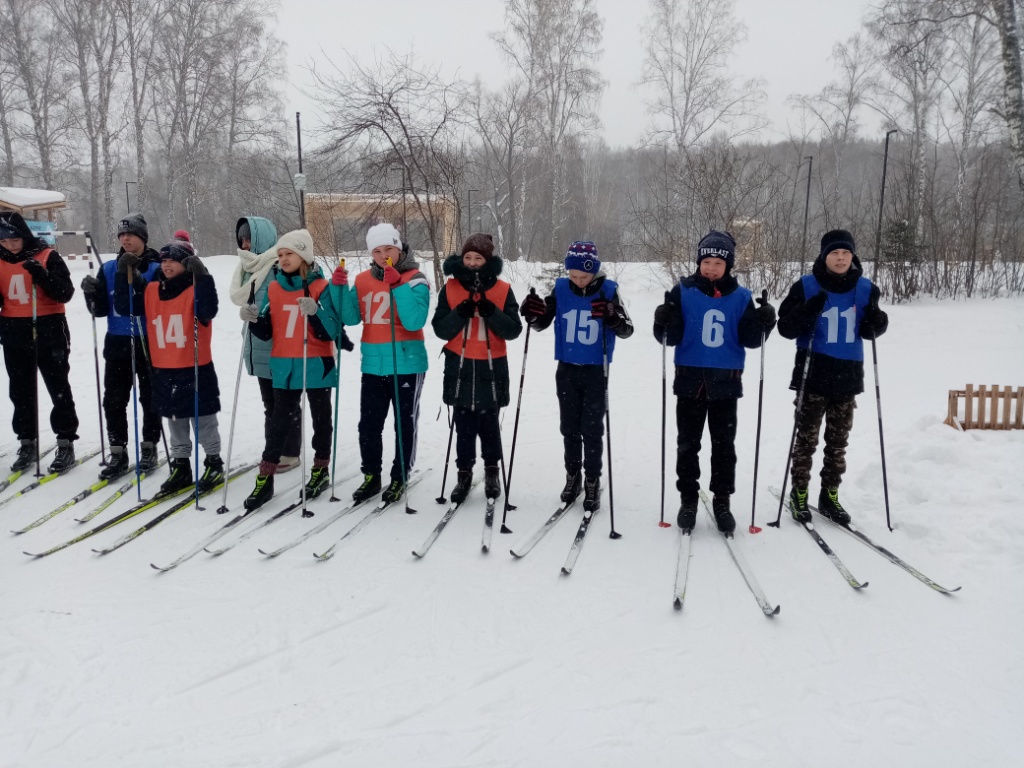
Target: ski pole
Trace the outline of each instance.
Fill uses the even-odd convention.
[[[33,357],[33,371],[35,414],[35,426],[36,438],[35,442],[36,464],[36,478],[42,477],[41,468],[40,439],[39,394],[38,380],[39,376],[38,367],[38,358],[37,297],[35,282],[33,279],[32,290],[32,335]]]
[[[249,324],[244,322],[242,343],[238,363],[232,405],[232,411],[228,439],[228,447],[224,469],[225,476],[230,474],[230,465],[233,449],[233,439],[235,427],[241,378],[246,348],[249,338]],[[222,504],[217,510],[218,515],[229,511],[227,504],[228,486],[225,482],[222,500]],[[255,281],[250,286],[250,293],[247,304],[255,304]]]
[[[764,385],[765,351],[767,333],[762,327],[761,342],[760,371],[755,448],[751,513],[751,522],[749,528],[751,534],[759,533],[762,529],[755,524],[755,515],[757,492],[757,483],[762,417],[762,412]],[[762,306],[767,305],[767,290],[762,290],[762,294],[758,302]]]
[[[200,498],[199,485],[199,359],[199,333],[197,281],[193,272],[193,319],[194,369],[194,423],[193,430],[195,443],[194,448],[194,480],[195,508],[200,511],[204,510],[199,503]],[[225,474],[225,486],[227,483],[227,479]]]
[[[395,423],[398,441],[399,459],[403,488],[403,495],[405,499],[405,510],[407,514],[416,514],[416,510],[410,507],[408,499],[408,491],[407,470],[405,462],[403,435],[401,423],[400,392],[398,377],[396,326],[396,309],[394,298],[393,287],[389,285],[389,316],[393,365]],[[390,256],[386,261],[387,266],[393,267],[392,260]]]
[[[672,524],[665,522],[666,473],[666,433],[667,411],[667,374],[666,359],[667,345],[666,341],[667,333],[667,327],[662,332],[661,346],[662,350],[662,403],[661,426],[661,514],[659,527],[670,528]],[[665,303],[670,302],[670,294],[665,292]]]
[[[503,448],[500,431],[500,424],[498,417],[500,410],[497,396],[489,327],[484,318],[480,318],[480,321],[483,325],[485,333],[489,372],[491,376],[491,389],[493,402],[495,411],[494,416],[496,424],[498,428],[499,444],[499,458],[502,471],[502,476],[507,509],[508,495],[508,476],[506,472]],[[503,513],[503,522],[501,528],[503,533],[507,532],[511,534],[511,530],[506,530]]]
[[[455,422],[453,417],[450,421],[445,463],[442,481],[442,486],[440,495],[435,499],[438,504],[443,504],[448,501],[444,494],[449,467]],[[471,320],[466,323],[463,331],[462,340],[462,346],[460,351],[458,373],[456,381],[454,397],[455,407],[458,407],[458,401],[461,388],[461,377],[465,355],[465,350],[469,335],[471,323]]]
[[[106,446],[104,422],[102,404],[102,395],[100,373],[97,329],[95,316],[90,306],[94,359],[96,388],[101,451],[101,465],[106,465]],[[103,262],[94,246],[93,251],[97,257],[101,269]],[[88,263],[88,268],[92,275],[94,267],[91,258]]]
[[[610,539],[619,539],[623,536],[615,530],[614,519],[614,504],[612,458],[612,446],[610,416],[609,387],[609,368],[607,338],[608,329],[602,327],[603,357],[603,362],[605,389],[604,395],[605,403],[606,438],[608,458],[610,531]]]
[[[340,366],[342,346],[341,345],[344,332],[344,325],[339,322],[339,334],[336,340],[336,369],[338,373],[338,381],[335,388],[335,399],[332,438],[331,488],[330,502],[338,502],[342,500],[336,496],[336,474],[337,444],[340,398]],[[338,264],[343,270],[347,262],[343,257]]]
[[[127,264],[126,278],[128,286],[128,292],[130,323],[130,350],[132,393],[136,461],[135,466],[136,484],[138,501],[142,501],[141,487],[142,483],[140,465],[140,449],[138,417],[137,370],[137,363],[135,351],[136,330],[134,306],[134,266]]]
[[[526,366],[529,344],[531,325],[527,323],[522,365],[513,434],[508,469],[506,495],[501,527],[501,533],[511,533],[506,524],[507,512],[516,506],[509,504],[508,493],[511,483],[517,439],[523,392],[524,388]],[[535,289],[531,286],[530,295],[536,295]]]
[[[301,467],[302,477],[306,478],[306,443],[305,434],[306,412],[306,398],[308,350],[308,335],[309,327],[308,316],[303,315],[303,359],[302,390],[300,394],[300,415]],[[302,518],[312,517],[313,513],[307,509],[307,500],[306,485],[304,481],[301,488]],[[303,277],[303,291],[304,297],[309,297],[308,279]]]

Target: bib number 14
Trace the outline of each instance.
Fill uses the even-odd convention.
[[[162,350],[172,346],[182,350],[186,345],[187,341],[184,331],[182,314],[173,314],[167,317],[167,323],[165,329],[163,316],[157,316],[152,319],[157,343]]]

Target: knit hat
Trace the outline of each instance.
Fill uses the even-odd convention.
[[[471,234],[465,242],[461,251],[462,256],[469,252],[476,252],[486,259],[490,259],[493,256],[494,246],[492,235],[481,233]]]
[[[697,265],[705,258],[718,258],[725,261],[727,270],[731,270],[735,261],[735,240],[729,232],[712,230],[700,239],[697,250]]]
[[[139,213],[130,214],[120,221],[117,228],[117,235],[128,233],[138,237],[144,242],[148,243],[148,227],[145,219],[143,215]]]
[[[161,247],[159,252],[160,260],[172,260],[181,263],[186,259],[194,255],[194,251],[190,243],[177,239]]]
[[[565,260],[565,270],[577,270],[594,274],[599,271],[601,264],[596,246],[592,241],[574,241],[569,248]]]
[[[846,249],[856,256],[856,250],[854,238],[850,232],[841,229],[827,231],[821,238],[821,249],[818,258],[822,260],[831,252],[838,249]]]
[[[0,239],[12,239],[23,238],[23,234],[11,225],[9,221],[5,219],[0,220]]]
[[[298,254],[307,265],[312,265],[314,261],[314,245],[309,231],[305,229],[298,229],[286,233],[280,237],[274,249],[276,254],[282,249],[288,249]]]
[[[181,229],[174,232],[173,238],[176,240],[180,240],[186,242],[191,243],[191,239],[188,231]]]
[[[402,243],[400,235],[397,229],[391,223],[380,223],[371,227],[368,231],[366,237],[367,250],[372,253],[375,248],[382,246],[393,246],[401,250],[402,248]]]

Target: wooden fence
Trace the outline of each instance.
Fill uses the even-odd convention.
[[[961,430],[972,429],[1024,429],[1024,386],[1019,388],[980,385],[977,388],[969,383],[964,390],[950,390],[948,398],[948,414],[944,423]],[[961,398],[964,403],[962,420],[959,415]]]

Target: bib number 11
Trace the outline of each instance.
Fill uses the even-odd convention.
[[[856,334],[856,316],[857,310],[856,306],[852,306],[840,313],[838,307],[833,307],[822,313],[821,317],[827,321],[827,330],[826,343],[833,344],[838,343],[839,337],[839,319],[842,318],[846,321],[845,326],[845,344],[851,344],[855,342]]]

